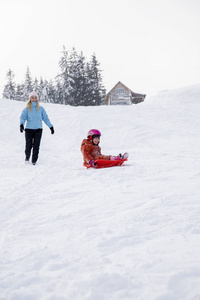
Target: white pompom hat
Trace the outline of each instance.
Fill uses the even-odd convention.
[[[36,96],[38,100],[38,94],[36,92],[32,91],[29,95],[29,100],[32,96]]]

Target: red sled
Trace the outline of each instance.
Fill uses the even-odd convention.
[[[105,168],[117,166],[121,166],[124,162],[128,160],[128,159],[112,160],[111,160],[97,159],[99,160],[95,160],[94,162],[96,165],[97,166],[93,167],[90,165],[85,165],[85,164],[83,165],[87,168],[92,168],[90,167],[98,169],[101,168]]]

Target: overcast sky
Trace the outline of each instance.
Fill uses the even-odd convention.
[[[107,93],[120,80],[135,92],[153,94],[164,89],[170,89],[200,83],[200,0],[100,0],[0,0],[0,89],[0,95],[6,82],[6,74],[9,68],[15,73],[15,82],[20,83],[24,80],[27,66],[29,66],[32,77],[48,79],[53,79],[60,71],[58,64],[64,44],[68,51],[75,47],[78,52],[82,51],[88,60],[94,52],[101,65],[103,80]]]

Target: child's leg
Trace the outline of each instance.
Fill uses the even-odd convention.
[[[124,155],[120,154],[117,156],[110,156],[110,160],[114,160],[127,159],[129,155],[127,154],[129,153],[127,153],[122,154]]]
[[[115,160],[119,160],[121,158],[119,154],[118,156],[110,156],[110,160],[114,161]]]
[[[100,155],[97,157],[94,158],[97,159],[101,159],[110,160],[110,156],[108,155]]]
[[[100,155],[97,157],[94,158],[96,159],[101,159],[110,160],[114,160],[127,159],[128,157],[128,153],[127,153],[122,154],[124,155],[120,154],[117,156],[104,155]]]

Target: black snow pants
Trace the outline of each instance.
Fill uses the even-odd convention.
[[[25,129],[25,141],[26,139],[25,152],[26,160],[29,160],[31,154],[31,150],[33,147],[32,156],[32,163],[36,163],[36,162],[38,158],[40,145],[42,134],[42,129]]]

